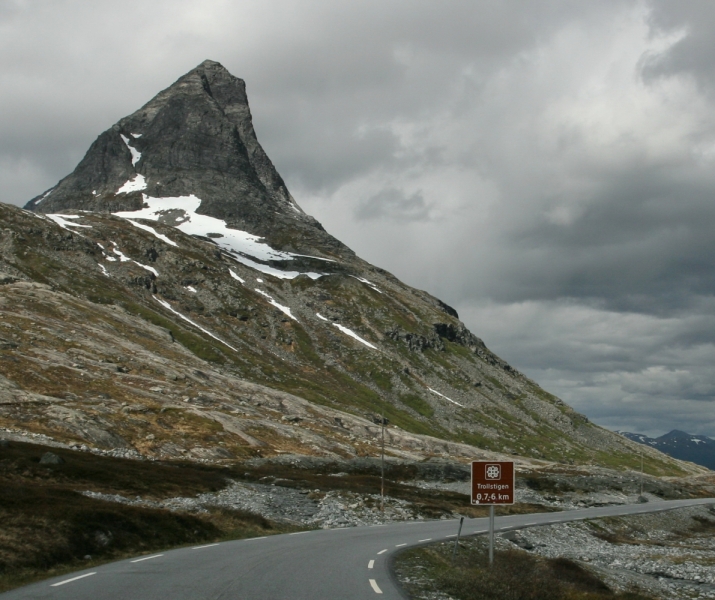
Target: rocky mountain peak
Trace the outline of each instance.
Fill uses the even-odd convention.
[[[258,141],[254,130],[244,81],[232,75],[218,62],[207,60],[183,76],[134,113],[122,119],[99,136],[72,174],[60,181],[58,185],[33,199],[26,205],[27,209],[47,213],[75,210],[103,212],[134,211],[146,206],[146,198],[165,199],[169,210],[169,199],[194,197],[201,201],[196,213],[224,220],[228,226],[255,234],[281,239],[281,246],[295,239],[308,238],[314,247],[347,251],[344,246],[326,234],[318,222],[305,214],[292,197],[284,182]]]

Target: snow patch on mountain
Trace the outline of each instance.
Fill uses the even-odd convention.
[[[132,147],[129,143],[129,139],[123,135],[119,134],[126,146],[129,150],[131,154],[132,158],[132,165],[135,166],[140,160],[142,155],[139,151]],[[135,138],[141,137],[141,134],[137,135],[138,134],[130,134]]]
[[[207,215],[196,214],[202,200],[194,195],[177,197],[156,198],[143,194],[144,208],[136,211],[120,211],[113,215],[133,221],[140,219],[159,221],[171,213],[176,228],[190,235],[210,238],[231,257],[238,262],[260,272],[282,279],[293,279],[303,273],[312,279],[317,279],[323,275],[313,272],[285,271],[255,261],[292,260],[302,255],[276,250],[263,242],[260,237],[241,230],[229,228],[224,221]],[[175,213],[184,213],[177,217]]]
[[[136,227],[149,232],[157,238],[166,243],[173,246],[178,247],[178,244],[163,234],[158,233],[155,229],[150,226],[137,222],[131,219],[125,219],[129,222]]]
[[[154,268],[143,264],[124,255],[119,249],[115,241],[111,243],[115,246],[112,250],[119,258],[120,262],[128,262],[130,261],[144,269],[153,273],[156,277],[160,277],[158,271]]]
[[[343,333],[353,338],[372,349],[377,350],[377,347],[372,344],[359,336],[355,332],[344,326],[336,323],[331,324],[337,328]]]
[[[42,201],[46,198],[54,191],[55,187],[52,187],[46,192],[35,202],[35,206],[39,205]]]
[[[120,187],[116,193],[119,194],[134,192],[139,191],[146,189],[147,185],[146,181],[144,176],[138,173],[134,178],[127,181]]]
[[[465,408],[465,406],[453,400],[437,391],[433,389],[428,387],[428,390],[433,393],[445,399],[454,404],[463,408]]]
[[[268,299],[270,304],[274,306],[280,310],[289,317],[297,322],[298,322],[297,317],[293,316],[289,307],[280,304],[275,301],[272,296],[265,292],[255,287],[255,291]]]
[[[350,329],[342,325],[335,323],[330,323],[335,327],[345,334],[353,338],[372,349],[379,349],[369,342],[362,338]],[[316,316],[321,320],[327,322],[331,321],[319,313],[316,313]]]
[[[293,279],[302,274],[306,275],[314,280],[320,278],[322,274],[312,272],[282,271],[276,268],[256,262],[240,254],[229,253],[229,256],[238,262],[262,273],[281,279]]]
[[[88,225],[84,225],[79,223],[73,223],[67,219],[77,219],[81,217],[78,215],[67,215],[51,214],[47,214],[47,217],[53,221],[65,230],[72,231],[69,227],[91,228],[92,226]]]
[[[383,293],[376,285],[365,278],[356,276],[351,274],[351,278],[352,277],[363,283],[364,283],[370,287],[375,291],[376,291],[381,294]]]
[[[238,281],[242,284],[245,284],[245,280],[243,279],[234,272],[233,270],[229,269],[229,272],[232,278]]]
[[[211,332],[197,324],[197,323],[181,313],[176,310],[167,302],[161,299],[156,296],[152,295],[154,299],[167,309],[181,318],[194,326],[211,337],[215,339],[231,349],[238,352],[238,350]]]

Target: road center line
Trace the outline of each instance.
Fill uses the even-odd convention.
[[[368,565],[368,569],[373,569],[375,560],[373,559],[369,561]]]
[[[380,551],[376,554],[380,555],[388,551],[388,549],[385,549]]]
[[[211,544],[194,547],[191,549],[201,549],[215,546],[219,545],[218,543],[215,543]]]
[[[401,543],[403,544],[399,544],[394,547],[400,547],[408,545],[405,543]]]
[[[51,587],[55,587],[63,585],[67,583],[68,583],[91,576],[96,574],[96,572],[91,572],[86,574],[74,577],[54,584],[51,584]]]
[[[135,563],[156,558],[163,556],[163,554],[156,554],[158,555],[154,555],[137,559],[130,561],[131,563]]]
[[[381,594],[383,593],[381,589],[379,587],[375,579],[370,579],[369,581],[372,588],[377,594]]]
[[[425,538],[427,539],[418,540],[418,542],[423,542],[430,541],[433,539],[431,538]]]

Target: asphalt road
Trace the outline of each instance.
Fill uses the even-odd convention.
[[[404,598],[389,570],[389,562],[394,553],[407,547],[456,538],[458,520],[398,523],[380,526],[323,530],[242,540],[175,550],[123,560],[23,587],[0,595],[0,600],[209,600],[351,600]],[[595,508],[561,512],[496,517],[495,530],[500,531],[602,517],[655,512],[693,505],[715,503],[715,498]],[[465,519],[462,536],[486,533],[489,519]]]

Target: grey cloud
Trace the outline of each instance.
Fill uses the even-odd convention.
[[[372,196],[359,205],[355,213],[356,218],[363,220],[371,220],[385,218],[399,222],[412,221],[422,221],[429,218],[429,207],[420,191],[408,196],[404,191],[393,188],[387,188]]]
[[[598,307],[585,307],[577,302],[556,302],[532,302],[507,306],[494,304],[488,306],[458,305],[457,309],[465,320],[474,324],[487,344],[503,356],[508,356],[523,372],[597,422],[609,428],[645,432],[659,435],[673,428],[708,435],[715,433],[715,375],[712,370],[712,356],[715,349],[715,317],[689,315],[683,318],[665,318],[608,311]]]
[[[641,310],[645,312],[677,310],[688,306],[693,296],[715,294],[715,280],[710,276],[715,270],[715,238],[712,234],[712,226],[715,221],[715,179],[699,183],[685,180],[675,169],[664,172],[655,168],[647,170],[634,169],[625,176],[613,177],[600,188],[597,196],[573,222],[565,225],[550,222],[542,216],[525,228],[510,234],[509,238],[522,259],[507,267],[513,272],[506,278],[499,297],[506,301],[534,298],[580,297],[602,300],[623,310]]]
[[[690,74],[704,87],[712,93],[715,89],[715,66],[711,58],[715,52],[715,15],[712,4],[707,0],[683,0],[676,3],[665,0],[655,0],[651,2],[652,10],[650,22],[655,31],[667,33],[683,32],[683,37],[665,52],[644,56],[642,64],[642,74],[647,82],[661,77],[682,74]]]

